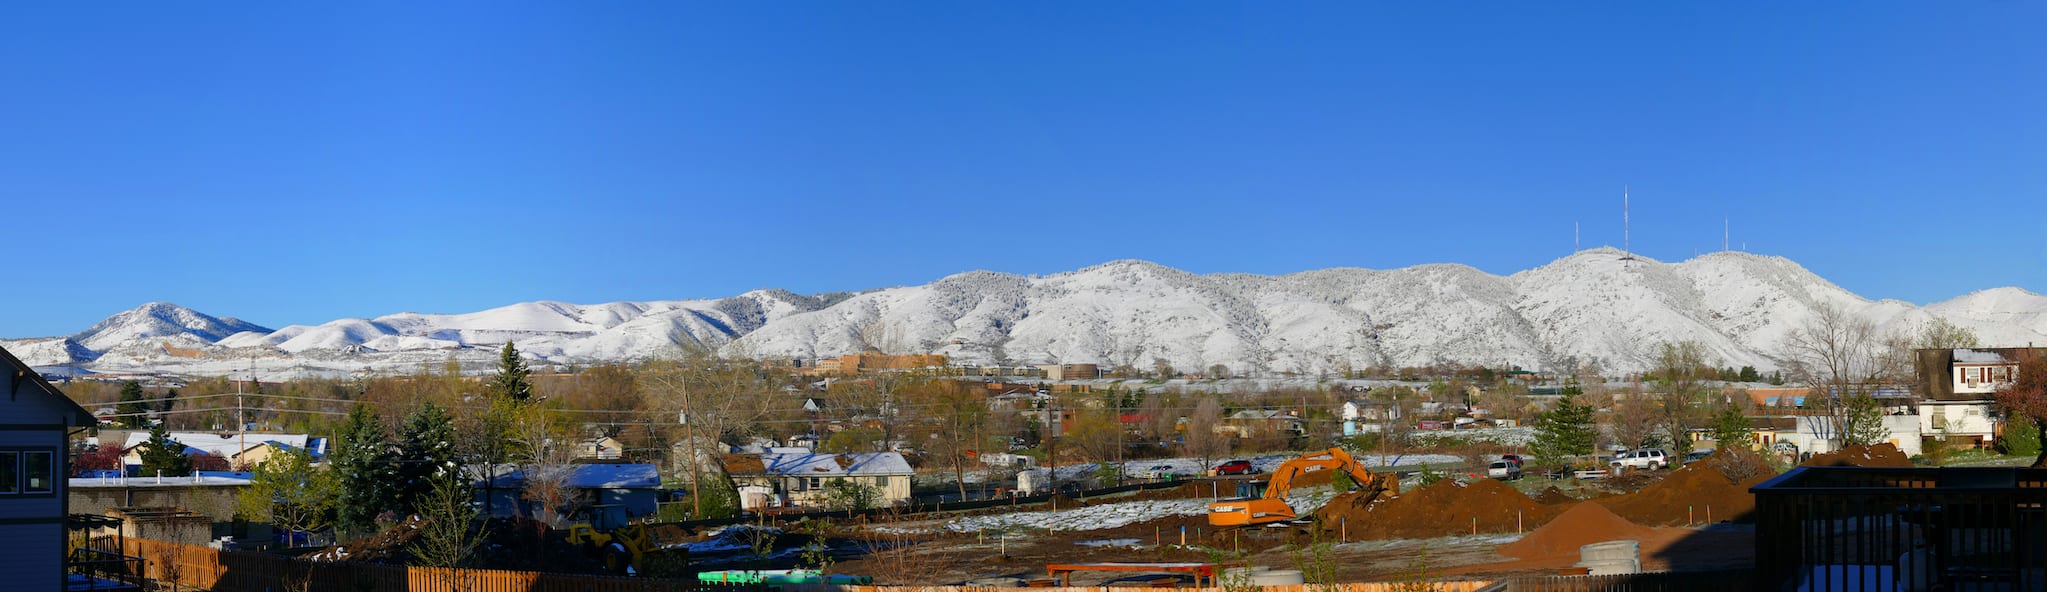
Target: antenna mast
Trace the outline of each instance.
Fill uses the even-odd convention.
[[[1730,233],[1731,223],[1730,218],[1724,215],[1723,222],[1723,251],[1729,250],[1731,231]]]
[[[1631,253],[1631,246],[1629,240],[1629,207],[1628,186],[1624,184],[1624,253]]]

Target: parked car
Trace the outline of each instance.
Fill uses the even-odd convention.
[[[1512,463],[1518,467],[1525,467],[1524,459],[1519,454],[1503,454],[1500,460],[1506,462]]]
[[[1615,456],[1609,465],[1615,469],[1642,469],[1655,470],[1663,468],[1671,464],[1672,458],[1665,450],[1658,448],[1636,450],[1622,453]]]
[[[1684,459],[1683,464],[1689,464],[1703,460],[1715,452],[1712,450],[1704,450],[1702,451],[1694,451],[1687,454]]]
[[[1216,475],[1248,475],[1257,473],[1250,460],[1234,460],[1226,461],[1216,466],[1211,472]]]
[[[1134,478],[1149,479],[1164,479],[1176,476],[1173,465],[1165,464],[1156,464],[1140,468],[1129,465],[1125,466],[1126,475]]]
[[[1490,463],[1487,469],[1487,477],[1502,480],[1519,480],[1523,475],[1523,469],[1519,463],[1503,460]]]

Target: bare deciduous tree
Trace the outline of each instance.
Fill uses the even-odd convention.
[[[1225,437],[1214,432],[1214,428],[1221,421],[1222,409],[1220,400],[1213,395],[1207,395],[1201,399],[1188,419],[1182,447],[1185,454],[1203,459],[1203,468],[1212,467],[1214,460],[1218,457],[1228,453],[1229,443]]]
[[[1859,414],[1851,412],[1851,402],[1858,397],[1868,397],[1891,369],[1885,367],[1887,355],[1874,324],[1833,305],[1823,304],[1815,309],[1815,315],[1793,330],[1787,339],[1783,354],[1791,376],[1810,389],[1808,401],[1817,401],[1827,413],[1824,427],[1832,433],[1825,434],[1837,448],[1844,445],[1848,434],[1856,431]]]

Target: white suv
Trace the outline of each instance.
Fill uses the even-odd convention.
[[[1655,470],[1668,466],[1671,462],[1671,457],[1664,449],[1642,449],[1627,452],[1616,455],[1611,462],[1611,468],[1616,469],[1629,468]]]

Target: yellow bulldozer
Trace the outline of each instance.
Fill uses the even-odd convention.
[[[1364,468],[1348,453],[1337,447],[1309,453],[1283,463],[1272,472],[1263,496],[1232,499],[1215,502],[1209,506],[1208,519],[1210,524],[1216,526],[1242,526],[1274,523],[1296,519],[1298,514],[1285,500],[1295,481],[1301,476],[1326,470],[1340,470],[1348,474],[1358,487],[1374,496],[1387,493],[1397,494],[1400,488],[1397,475],[1378,475]]]
[[[580,548],[603,564],[607,571],[621,575],[640,575],[649,572],[653,562],[686,562],[687,553],[680,549],[663,548],[652,536],[651,527],[644,524],[626,524],[610,506],[598,506],[573,517],[580,520],[567,526],[566,542]]]

